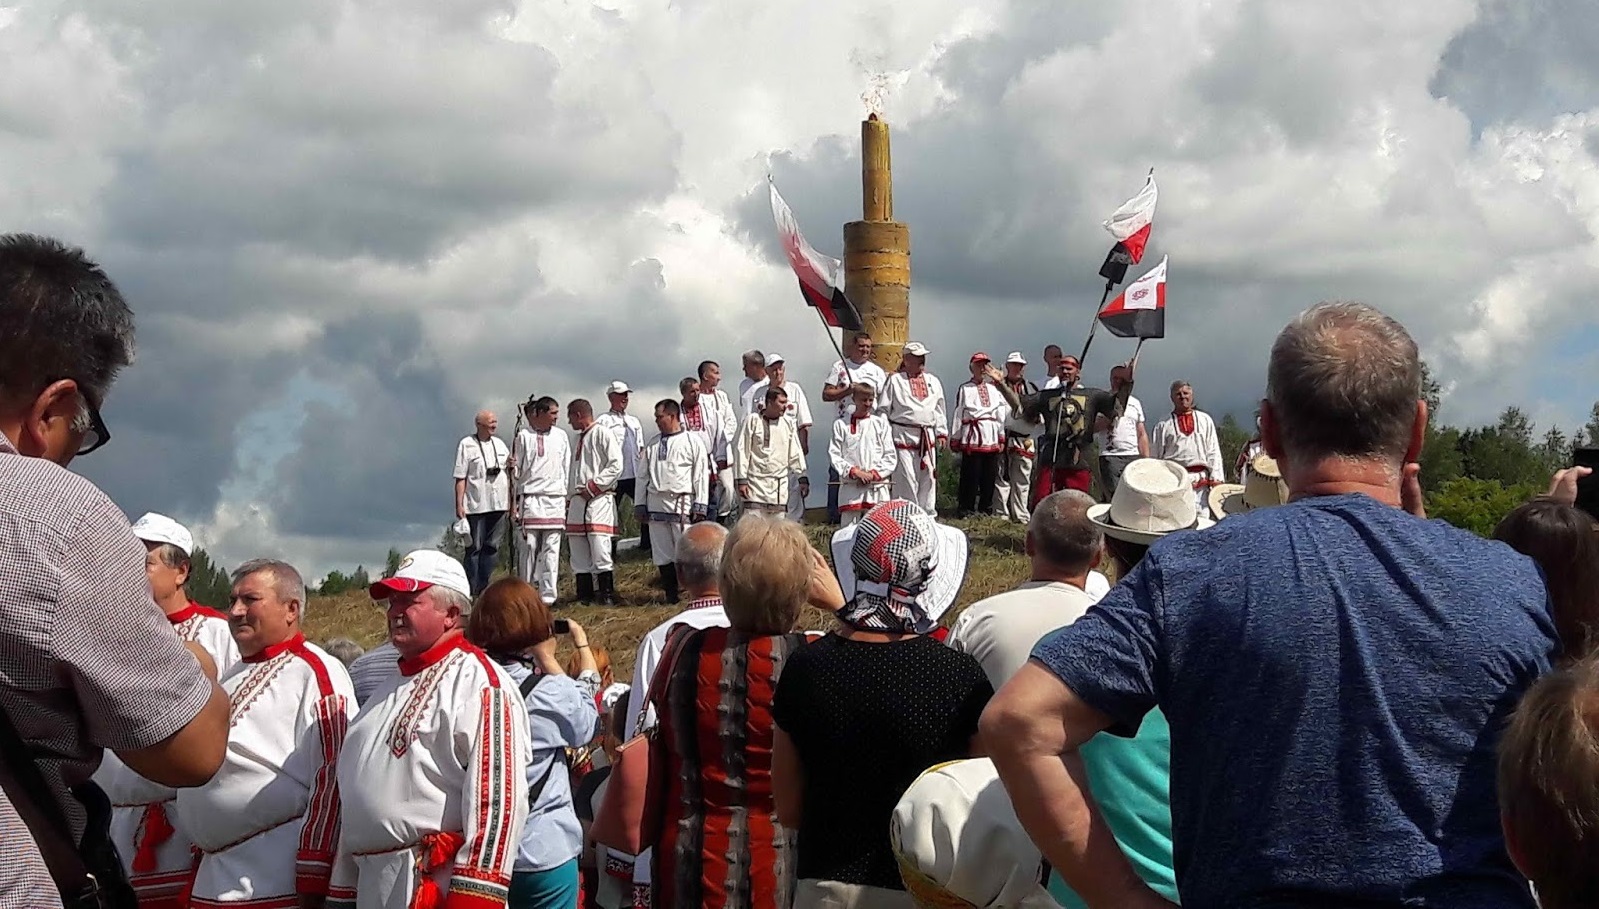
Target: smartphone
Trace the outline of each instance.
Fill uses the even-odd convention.
[[[1586,512],[1597,521],[1599,521],[1599,448],[1578,448],[1573,450],[1573,463],[1577,466],[1588,467],[1594,471],[1578,481],[1576,506]]]
[[[555,619],[552,624],[553,633],[559,635],[570,634],[570,624],[568,620],[564,619]]]

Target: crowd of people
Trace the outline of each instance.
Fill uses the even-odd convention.
[[[720,364],[707,359],[678,384],[680,397],[660,400],[652,406],[653,433],[629,412],[633,389],[620,379],[605,388],[607,410],[597,415],[590,399],[572,399],[565,408],[571,436],[558,427],[561,404],[551,396],[533,396],[519,408],[521,419],[509,445],[498,437],[499,418],[490,410],[477,413],[474,433],[460,440],[454,461],[455,507],[473,593],[487,587],[498,559],[501,519],[509,519],[518,574],[554,603],[559,591],[561,540],[567,539],[577,601],[615,606],[614,556],[623,499],[632,507],[669,603],[680,599],[672,558],[684,528],[704,518],[727,524],[755,512],[802,520],[811,490],[806,468],[813,418],[804,387],[788,378],[782,354],[745,351],[736,404],[722,385]],[[969,357],[969,377],[946,399],[943,382],[927,368],[931,350],[917,341],[905,345],[898,368],[889,374],[873,360],[874,338],[861,331],[848,338],[850,356],[835,363],[820,387],[821,400],[838,408],[827,447],[829,523],[849,525],[874,506],[893,499],[909,501],[937,517],[939,454],[959,454],[957,517],[994,514],[1024,524],[1037,502],[1055,490],[1098,488],[1108,501],[1128,463],[1144,457],[1182,464],[1201,510],[1228,478],[1214,420],[1196,407],[1193,385],[1184,379],[1170,384],[1171,415],[1148,428],[1142,402],[1133,395],[1133,363],[1114,366],[1107,391],[1083,383],[1079,360],[1052,343],[1042,350],[1047,374],[1041,386],[1028,379],[1026,356],[1013,350],[999,370],[982,351]],[[1247,481],[1257,437],[1232,475]]]
[[[1400,324],[1364,304],[1318,304],[1295,318],[1273,344],[1256,445],[1241,484],[1229,484],[1188,382],[1173,383],[1173,417],[1146,432],[1126,368],[1103,391],[1082,389],[1071,357],[1051,364],[1059,393],[1028,387],[1019,354],[998,370],[976,355],[950,421],[924,345],[907,344],[903,368],[873,384],[867,338],[822,390],[841,409],[833,444],[841,525],[823,553],[791,517],[808,439],[808,410],[777,356],[748,356],[738,420],[710,362],[654,411],[659,436],[645,441],[618,382],[604,416],[580,399],[566,404],[576,441],[555,430],[558,402],[536,397],[509,447],[485,413],[457,459],[457,507],[475,542],[467,560],[418,549],[368,591],[387,619],[383,645],[341,658],[305,638],[305,583],[292,564],[264,557],[238,567],[225,611],[192,604],[184,589],[195,542],[181,523],[153,513],[133,523],[67,464],[110,439],[99,407],[133,349],[132,315],[113,284],[82,252],[41,237],[0,236],[0,755],[0,906],[293,907],[522,907],[1287,906],[1578,907],[1599,904],[1599,531],[1575,503],[1582,467],[1556,473],[1548,494],[1511,512],[1488,541],[1424,516],[1417,465],[1427,415],[1416,346]],[[642,514],[664,586],[690,602],[640,642],[630,686],[615,685],[581,625],[552,611],[561,535],[571,544],[580,597],[608,595],[619,489]],[[951,617],[968,566],[967,537],[933,511],[933,459],[946,446],[962,453],[962,512],[998,510],[1026,523],[1027,582]],[[524,542],[519,577],[490,578],[496,525],[509,514]],[[1095,427],[1106,502],[1086,494]],[[825,631],[798,628],[807,603],[834,617]],[[555,656],[563,636],[576,654],[565,666]]]

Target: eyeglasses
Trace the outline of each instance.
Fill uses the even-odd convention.
[[[81,457],[90,454],[105,445],[110,440],[110,434],[97,407],[88,401],[87,397],[83,397],[83,405],[88,414],[90,424],[81,441],[77,456]]]

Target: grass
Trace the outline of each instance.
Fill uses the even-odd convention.
[[[648,631],[681,608],[667,605],[657,584],[657,573],[646,552],[620,552],[615,578],[619,597],[628,605],[614,608],[579,606],[558,608],[558,614],[582,624],[592,643],[608,651],[618,680],[626,681],[631,674],[636,646]],[[948,625],[968,604],[1012,588],[1028,577],[1028,563],[1023,549],[1024,529],[996,517],[950,522],[967,532],[970,546],[969,571],[956,605],[942,620]],[[368,648],[384,639],[383,613],[364,592],[353,592],[333,597],[312,597],[307,613],[306,632],[313,641],[345,636]],[[834,621],[825,613],[807,607],[799,625],[806,630],[828,630]],[[825,553],[834,528],[820,523],[805,526],[812,543]],[[568,573],[561,579],[560,596],[574,596],[573,580]],[[563,571],[570,570],[563,558]]]

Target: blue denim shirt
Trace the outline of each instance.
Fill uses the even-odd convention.
[[[551,870],[579,857],[582,845],[581,828],[574,809],[570,777],[562,762],[562,750],[591,742],[598,732],[598,715],[595,698],[600,680],[597,674],[588,671],[576,679],[561,675],[545,677],[526,698],[532,751],[527,776],[531,788],[550,770],[545,786],[532,805],[521,837],[514,872],[533,872]],[[502,665],[519,686],[534,673],[531,668],[518,662]]]

